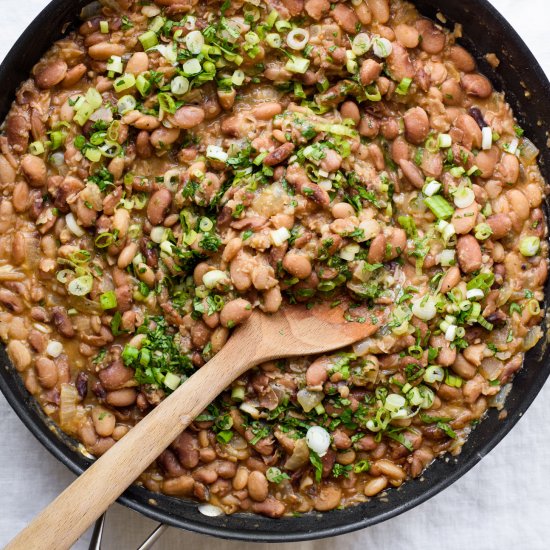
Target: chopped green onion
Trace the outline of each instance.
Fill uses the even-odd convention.
[[[447,202],[445,198],[440,195],[436,195],[434,196],[425,198],[424,201],[426,205],[438,219],[444,219],[449,218],[453,215],[454,211],[453,207]]]
[[[204,217],[200,219],[199,227],[202,232],[209,232],[213,227],[213,223],[211,219],[207,217]]]
[[[423,378],[427,383],[431,383],[440,382],[444,380],[445,376],[445,372],[443,368],[439,366],[429,366],[426,370],[424,374]]]
[[[108,71],[121,74],[123,71],[123,65],[122,58],[119,56],[112,56],[107,62],[106,67]]]
[[[482,241],[488,239],[493,233],[493,232],[490,226],[486,223],[480,223],[475,226],[475,238],[478,240]]]
[[[406,77],[401,80],[395,91],[397,94],[402,95],[406,95],[409,91],[412,81],[412,79]]]
[[[50,132],[50,134],[51,150],[55,150],[59,148],[65,143],[66,137],[66,133],[62,131],[58,130]]]
[[[173,94],[177,96],[186,94],[189,90],[190,85],[189,84],[189,80],[183,76],[180,75],[175,77],[171,82],[171,90]]]
[[[292,28],[292,24],[289,22],[284,20],[280,20],[275,23],[275,28],[280,32],[284,30],[288,30]]]
[[[269,33],[266,37],[265,39],[268,45],[273,48],[280,48],[282,43],[282,40],[280,35],[276,33]]]
[[[434,180],[425,184],[423,188],[422,189],[422,193],[427,197],[433,196],[434,195],[439,192],[442,187],[441,183],[435,180]]]
[[[535,299],[531,299],[527,304],[527,309],[529,313],[533,316],[536,316],[540,314],[541,310],[539,302]]]
[[[538,252],[540,248],[540,241],[539,237],[535,236],[529,236],[523,238],[520,243],[519,248],[522,255],[526,257],[530,257],[535,256]]]
[[[89,161],[94,162],[99,162],[101,159],[102,154],[100,150],[96,148],[88,148],[85,152],[85,156]]]
[[[182,381],[182,378],[176,374],[169,372],[165,375],[163,382],[164,385],[170,389],[174,391],[178,388]]]
[[[132,88],[135,84],[136,80],[133,74],[127,73],[115,80],[113,86],[116,92],[119,93],[128,89]]]
[[[303,58],[297,57],[293,57],[288,60],[285,66],[286,70],[292,73],[303,74],[306,72],[310,64],[310,60]]]
[[[182,68],[185,76],[193,76],[198,74],[202,71],[202,67],[198,59],[190,59],[184,63]]]
[[[136,80],[136,87],[137,89],[140,93],[144,97],[150,93],[151,89],[152,86],[150,81],[142,74],[139,74]]]
[[[176,104],[174,100],[170,94],[166,93],[161,93],[156,97],[159,103],[160,109],[167,113],[174,114],[176,111]]]
[[[392,43],[387,39],[379,36],[375,36],[372,40],[372,45],[374,54],[378,57],[382,58],[386,58],[392,53],[393,49]]]
[[[117,106],[118,112],[122,115],[126,113],[135,109],[137,105],[137,101],[132,95],[126,95],[119,99]]]
[[[204,37],[200,31],[194,30],[188,34],[185,38],[185,43],[187,48],[193,55],[197,55],[201,53],[202,48],[205,44],[205,40]]]
[[[154,31],[150,30],[139,36],[139,40],[142,45],[144,50],[146,51],[158,45],[158,39],[157,35]]]
[[[108,34],[109,32],[109,25],[108,21],[102,20],[104,21],[100,21],[100,32],[103,34]]]
[[[242,70],[238,69],[239,70],[235,70],[231,78],[231,83],[237,86],[238,86],[242,85],[245,79],[245,74]]]
[[[70,294],[77,296],[83,296],[87,294],[92,290],[93,284],[93,277],[90,275],[84,275],[74,279],[68,284],[67,289]]]
[[[232,388],[231,397],[233,401],[243,401],[245,396],[245,390],[244,386],[236,386]]]
[[[101,308],[105,310],[112,309],[117,307],[117,300],[115,292],[111,290],[104,293],[100,295],[100,302]]]
[[[382,98],[381,93],[377,85],[376,84],[372,84],[366,87],[364,88],[366,99],[372,102],[377,102],[381,101]]]
[[[437,142],[439,148],[448,148],[452,146],[452,137],[448,134],[440,134],[439,133]]]
[[[43,154],[45,151],[44,143],[40,141],[36,141],[30,144],[28,149],[30,154],[37,156]]]
[[[460,185],[456,190],[454,194],[453,199],[455,206],[460,209],[466,208],[472,205],[475,200],[475,195],[472,189],[466,186]]]
[[[367,53],[371,47],[371,41],[370,36],[366,33],[358,33],[354,38],[352,42],[352,52],[357,56],[361,56]]]

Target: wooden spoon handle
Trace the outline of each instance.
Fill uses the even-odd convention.
[[[86,530],[162,452],[224,388],[258,361],[258,349],[251,340],[233,337],[217,355],[153,410],[106,453],[96,461],[5,547],[10,550],[35,550],[68,549]]]

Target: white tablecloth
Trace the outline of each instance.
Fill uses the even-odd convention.
[[[188,550],[257,550],[270,548],[287,549],[328,550],[334,548],[353,550],[372,548],[397,550],[435,548],[443,550],[475,549],[480,550],[545,550],[550,548],[548,529],[550,513],[550,384],[547,384],[529,410],[509,436],[478,465],[454,485],[428,502],[405,514],[369,529],[324,541],[274,545],[222,541],[170,528],[156,545],[158,549],[184,548]],[[41,447],[10,409],[4,398],[0,394],[0,546],[4,545],[65,487],[72,481],[74,476]],[[546,71],[550,74],[550,42],[547,37],[550,18],[547,0],[492,0],[493,4],[508,18],[530,46]],[[136,548],[156,524],[118,504],[109,511],[103,550]],[[48,0],[0,0],[0,60],[4,57],[15,40]],[[87,548],[88,534],[74,546],[78,549]]]

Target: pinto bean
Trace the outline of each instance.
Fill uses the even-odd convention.
[[[441,281],[441,292],[444,294],[451,290],[460,282],[461,278],[460,269],[456,266],[451,266],[444,276]]]
[[[356,103],[352,101],[345,101],[340,107],[340,113],[343,119],[348,119],[352,120],[356,125],[360,122],[361,118],[360,112],[358,107]]]
[[[177,126],[182,129],[190,129],[195,127],[202,123],[205,117],[205,113],[203,109],[199,107],[193,106],[184,106],[179,109],[176,112],[173,116],[174,121]]]
[[[122,388],[130,381],[134,379],[134,372],[131,368],[124,366],[121,360],[117,360],[107,367],[101,370],[98,375],[99,380],[104,389],[109,391]]]
[[[387,487],[388,483],[387,478],[383,476],[379,476],[372,479],[365,484],[364,489],[364,494],[369,497],[374,496],[382,491]]]
[[[280,103],[276,102],[267,102],[255,106],[252,110],[252,114],[256,119],[265,121],[270,120],[274,117],[282,112],[282,107]]]
[[[189,475],[184,475],[179,477],[171,479],[165,479],[162,483],[162,490],[165,494],[173,496],[191,496],[195,482],[193,478]]]
[[[368,262],[372,264],[377,263],[384,261],[386,250],[386,242],[387,244],[386,236],[382,233],[381,233],[375,237],[371,243],[370,246],[367,258]]]
[[[409,48],[415,48],[419,45],[420,36],[418,30],[412,26],[405,24],[400,24],[395,27],[394,31],[397,39],[404,47]]]
[[[252,313],[252,305],[248,301],[241,298],[238,298],[227,303],[223,308],[220,315],[220,321],[223,326],[227,328],[231,328],[246,321]]]
[[[314,508],[318,511],[328,511],[333,509],[337,507],[340,503],[342,495],[342,490],[338,486],[326,484],[321,487],[317,496],[314,501]]]
[[[361,118],[358,129],[360,135],[371,139],[377,136],[380,129],[380,124],[379,120],[368,114]]]
[[[457,45],[453,45],[450,49],[449,54],[450,59],[458,70],[466,72],[470,72],[474,71],[476,67],[476,63],[472,55],[462,47]]]
[[[21,298],[11,291],[1,287],[0,292],[0,303],[8,310],[14,313],[18,314],[23,312],[25,308],[23,302]]]
[[[134,258],[138,252],[138,246],[136,242],[132,242],[126,246],[121,252],[119,256],[117,261],[117,265],[120,269],[124,269],[129,266]]]
[[[475,72],[475,74],[466,74],[462,76],[461,83],[463,90],[469,95],[483,99],[489,98],[493,91],[492,83],[484,76]]]
[[[461,144],[468,149],[477,148],[481,148],[482,137],[482,133],[480,128],[474,118],[467,114],[460,114],[455,121],[455,126],[462,131],[462,135]]]
[[[349,7],[343,4],[337,4],[334,8],[330,13],[330,14],[334,20],[345,32],[354,34],[357,33],[357,28],[360,23],[358,18],[355,12]]]
[[[170,128],[160,127],[152,132],[150,136],[150,142],[153,147],[157,149],[169,149],[172,144],[179,138],[180,132],[180,128]]]
[[[466,234],[473,230],[477,222],[477,218],[480,208],[476,201],[467,207],[455,210],[451,219],[451,222],[454,227],[457,234]]]
[[[288,272],[295,277],[299,279],[306,279],[312,273],[312,268],[310,260],[305,256],[294,253],[287,253],[283,260],[283,268]]]
[[[394,463],[387,459],[382,459],[374,462],[372,469],[373,473],[376,471],[392,479],[401,481],[406,478],[406,474],[402,468],[398,465]]]
[[[437,54],[441,52],[445,46],[446,39],[444,33],[438,29],[436,27],[433,22],[427,19],[419,19],[416,23],[416,27],[421,36],[420,47],[422,50],[430,54]]]
[[[389,0],[366,0],[367,4],[371,11],[373,20],[379,23],[383,24],[387,23],[390,17]]]
[[[330,4],[328,0],[305,0],[304,7],[305,11],[310,17],[316,21],[318,21],[329,12]]]
[[[281,163],[290,157],[295,147],[293,143],[288,142],[281,145],[273,151],[266,156],[263,162],[266,166],[275,166]]]
[[[372,59],[367,59],[362,62],[360,70],[360,81],[363,86],[367,86],[373,83],[380,75],[383,67],[381,63],[379,63]]]
[[[37,359],[35,364],[38,376],[38,380],[43,387],[47,389],[53,388],[56,384],[58,380],[58,373],[57,368],[55,364],[51,359],[45,357],[41,357]]]
[[[71,88],[74,86],[83,78],[87,71],[87,65],[81,63],[68,70],[62,82],[62,87],[66,89]]]
[[[386,235],[387,243],[386,241],[385,260],[391,260],[397,257],[405,250],[407,242],[407,238],[406,234],[404,230],[400,228],[391,228],[391,229],[388,235]]]
[[[58,59],[49,62],[46,64],[39,67],[35,75],[35,80],[39,88],[46,89],[52,88],[63,81],[67,73],[67,64],[62,59]]]
[[[457,247],[457,252],[458,260],[461,270],[465,273],[471,273],[481,268],[482,264],[482,254],[480,246],[474,236],[467,234],[469,235],[463,235],[458,238]]]
[[[308,387],[319,387],[327,381],[328,377],[328,370],[331,363],[329,357],[324,356],[315,360],[308,368],[306,372],[306,383]]]
[[[137,392],[132,388],[124,388],[122,389],[116,390],[108,392],[105,399],[106,403],[114,407],[127,407],[134,404],[137,398]]]
[[[530,206],[528,201],[525,195],[521,190],[517,189],[513,189],[506,192],[506,197],[511,210],[517,217],[520,221],[524,221],[529,218],[530,210]]]
[[[252,499],[258,502],[263,502],[267,498],[269,489],[268,481],[263,473],[258,471],[254,471],[249,474],[247,482],[248,493]]]
[[[266,313],[273,313],[279,310],[281,306],[282,302],[282,297],[280,287],[276,286],[272,288],[267,290],[263,294],[263,299],[260,308]]]
[[[146,52],[135,52],[128,61],[127,66],[126,64],[125,72],[130,74],[137,75],[147,71],[149,68],[149,58]]]
[[[284,504],[278,500],[273,497],[269,496],[262,502],[256,502],[252,503],[252,511],[256,513],[264,515],[271,518],[279,518],[284,514],[286,509]]]
[[[475,366],[470,363],[462,354],[458,354],[455,360],[451,366],[452,370],[457,374],[463,378],[468,380],[473,378],[477,372]]]
[[[147,219],[154,225],[160,225],[164,219],[172,201],[172,193],[166,188],[161,188],[152,195],[147,206]]]
[[[31,364],[32,358],[31,354],[26,344],[18,340],[10,340],[7,346],[7,350],[10,357],[14,365],[19,372],[22,372],[29,368]]]
[[[416,188],[420,189],[424,186],[425,180],[419,168],[411,161],[406,159],[402,159],[398,161],[399,166],[403,172],[404,175],[411,184]]]
[[[462,104],[464,97],[463,91],[459,82],[453,78],[449,78],[443,82],[441,86],[441,91],[443,103],[450,106],[458,106]]]
[[[63,336],[67,338],[73,338],[75,334],[75,331],[69,316],[65,308],[60,306],[58,306],[53,308],[52,313],[52,318],[55,326],[58,332]]]
[[[115,44],[107,42],[100,42],[89,47],[88,51],[88,55],[93,59],[99,61],[105,61],[109,60],[113,56],[122,56],[125,52],[125,46],[122,44]]]
[[[404,115],[405,135],[408,141],[414,144],[419,145],[423,143],[427,138],[430,130],[430,124],[428,116],[425,110],[420,107],[415,107],[408,110]]]
[[[47,181],[47,168],[43,158],[28,154],[23,156],[21,163],[21,167],[27,180],[32,187],[42,187],[46,185]]]
[[[495,176],[503,182],[503,183],[511,185],[516,183],[519,177],[519,170],[520,170],[518,158],[514,155],[506,153],[502,157],[496,169]]]
[[[6,121],[6,132],[9,145],[10,145],[15,153],[22,153],[26,152],[29,142],[30,124],[28,118],[20,114],[16,113],[9,115]],[[0,161],[0,167],[4,167],[4,170],[9,170],[14,174],[3,178],[12,182],[15,172],[10,164],[6,160],[5,163]],[[0,160],[5,160],[5,158],[0,155]]]
[[[451,349],[450,342],[446,340],[445,336],[443,334],[439,335],[435,335],[430,338],[430,346],[439,350],[436,360],[437,364],[447,367],[453,364],[456,358],[457,354],[456,349]]]
[[[96,406],[92,412],[92,418],[94,425],[95,430],[99,436],[104,437],[109,437],[113,433],[116,423],[116,419],[112,412],[102,407]]]
[[[475,160],[475,164],[481,172],[480,177],[486,179],[492,177],[494,173],[496,164],[499,156],[499,151],[498,147],[494,146],[489,150],[485,150],[481,151],[476,155]]]
[[[415,74],[414,66],[406,49],[398,43],[394,43],[391,54],[387,58],[388,68],[393,78],[399,81],[405,78],[414,78]]]
[[[491,238],[495,240],[499,240],[507,236],[511,230],[512,224],[510,217],[506,214],[496,214],[488,217],[486,221],[491,228],[492,232]]]

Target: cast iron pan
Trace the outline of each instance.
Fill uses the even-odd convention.
[[[421,480],[407,482],[400,489],[390,489],[384,499],[377,498],[358,506],[322,514],[314,513],[292,518],[273,519],[245,514],[208,518],[198,512],[196,503],[149,492],[145,488],[131,487],[120,497],[119,502],[155,520],[177,527],[223,538],[253,541],[288,542],[335,536],[376,524],[411,509],[444,489],[468,471],[508,433],[533,401],[550,373],[550,352],[542,342],[527,354],[524,367],[517,375],[506,403],[507,417],[499,421],[497,410],[491,410],[486,418],[473,432],[457,458],[436,461],[425,473]],[[462,24],[464,32],[463,45],[477,57],[481,71],[490,77],[497,89],[505,91],[509,102],[526,134],[541,150],[541,169],[546,180],[550,181],[550,153],[547,148],[546,121],[550,121],[550,85],[541,68],[520,37],[486,0],[420,0],[415,2],[422,14],[434,19],[442,4],[449,28],[456,22]],[[53,0],[34,21],[16,43],[0,67],[2,94],[0,98],[0,120],[4,119],[14,98],[16,88],[43,54],[77,16],[80,10],[90,0]],[[2,347],[0,351],[0,388],[15,411],[27,427],[49,451],[76,474],[80,474],[91,462],[75,450],[77,443],[63,434],[46,418],[33,398],[28,393]],[[501,62],[494,71],[484,59],[486,53],[496,52]],[[550,291],[550,284],[546,285],[546,297]]]

